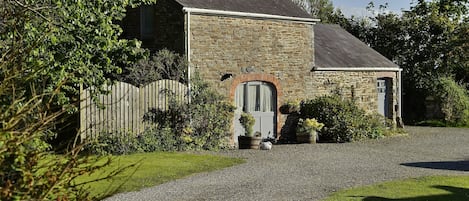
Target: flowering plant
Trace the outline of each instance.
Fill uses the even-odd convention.
[[[243,112],[240,117],[239,120],[241,124],[245,130],[245,135],[249,137],[252,137],[253,135],[253,127],[255,123],[255,118],[249,113]]]
[[[280,109],[282,113],[288,114],[292,113],[299,112],[301,105],[300,101],[298,99],[290,100],[292,99],[288,100],[287,100],[284,105],[282,105]]]
[[[322,129],[324,126],[324,124],[319,122],[314,118],[312,119],[307,118],[305,119],[300,119],[297,126],[297,135],[308,135],[312,134],[317,131]]]
[[[288,100],[286,101],[286,105],[290,106],[291,107],[299,110],[301,102],[301,101],[297,99],[292,99],[294,100]]]

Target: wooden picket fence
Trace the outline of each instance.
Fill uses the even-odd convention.
[[[137,87],[127,83],[119,82],[109,87],[110,94],[106,95],[99,95],[96,102],[92,100],[90,89],[81,90],[80,94],[80,133],[82,139],[98,136],[101,133],[116,133],[129,132],[137,134],[144,131],[146,125],[143,120],[144,114],[154,109],[167,109],[170,98],[170,94],[174,95],[180,102],[187,101],[187,86],[179,82],[172,80],[160,80],[141,87]]]

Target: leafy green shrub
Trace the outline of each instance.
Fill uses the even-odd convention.
[[[113,133],[102,132],[94,141],[89,143],[85,148],[94,154],[101,155],[113,154],[118,155],[127,154],[135,152],[137,148],[135,147],[137,138],[134,137],[125,132]]]
[[[300,111],[301,118],[315,118],[320,122],[326,125],[319,131],[319,138],[321,141],[332,142],[350,142],[369,138],[373,139],[383,137],[385,133],[386,128],[384,124],[384,117],[380,118],[376,116],[366,114],[364,110],[360,108],[351,100],[345,100],[336,95],[333,96],[325,96],[303,102]]]
[[[452,78],[448,77],[443,77],[438,79],[438,83],[436,86],[436,92],[441,102],[441,109],[447,124],[454,126],[469,126],[469,95],[466,87],[458,84]]]
[[[88,152],[99,155],[106,155],[110,154],[115,155],[125,155],[135,153],[147,152],[166,151],[177,151],[179,147],[175,145],[179,143],[178,142],[177,137],[169,127],[160,128],[154,125],[151,125],[142,133],[138,135],[134,134],[131,132],[124,132],[112,133],[102,132],[94,141],[89,143],[85,148]]]
[[[153,110],[146,115],[148,120],[158,126],[156,130],[166,129],[170,129],[174,135],[168,137],[175,140],[172,149],[168,145],[166,150],[215,150],[226,147],[229,134],[231,121],[233,117],[235,106],[225,101],[225,98],[212,89],[208,83],[200,79],[197,73],[192,77],[191,94],[191,103],[181,103],[173,99],[170,102],[168,110]]]
[[[139,152],[146,152],[167,151],[178,151],[178,140],[177,135],[175,135],[172,129],[168,127],[158,127],[153,125],[148,128],[141,134],[136,137],[135,147],[134,151]]]
[[[231,125],[235,107],[230,103],[223,100],[225,99],[220,99],[212,103],[213,100],[207,103],[191,104],[192,112],[191,111],[192,119],[192,127],[193,133],[189,136],[193,138],[192,142],[189,143],[194,149],[216,150],[228,147],[228,141],[230,134]],[[220,95],[219,98],[223,98]]]
[[[203,149],[210,150],[223,148],[227,146],[231,122],[234,115],[234,111],[235,107],[230,103],[226,101],[226,98],[221,95],[212,88],[208,82],[202,80],[198,74],[196,74],[192,77],[191,94],[191,102],[188,104],[182,104],[176,105],[177,108],[173,108],[173,110],[179,110],[181,115],[185,114],[184,117],[188,118],[183,126],[178,126],[178,133],[180,133],[180,139],[184,139],[185,145],[191,149]]]
[[[167,94],[170,100],[168,104],[168,108],[164,110],[154,108],[144,115],[144,121],[150,126],[142,133],[137,135],[129,132],[125,132],[114,134],[104,133],[100,135],[95,143],[91,143],[87,148],[90,152],[98,154],[128,154],[136,152],[173,151],[196,150],[215,150],[227,147],[231,121],[233,117],[235,107],[224,99],[225,98],[212,89],[209,84],[201,80],[197,74],[192,78],[191,103],[183,103],[171,94]]]
[[[79,3],[72,1],[61,0],[53,1],[32,0],[1,1],[0,10],[0,200],[6,201],[15,200],[97,200],[90,197],[83,186],[73,181],[78,175],[89,174],[101,167],[93,157],[88,157],[78,154],[83,147],[74,144],[58,153],[54,151],[48,142],[57,135],[62,125],[67,125],[66,113],[77,112],[76,104],[80,102],[79,86],[93,88],[92,96],[96,97],[98,93],[106,91],[106,86],[112,82],[103,75],[119,72],[121,66],[132,62],[134,58],[144,57],[143,50],[139,48],[138,42],[119,39],[121,30],[117,24],[112,24],[123,18],[126,7],[135,6],[139,1],[116,0],[111,3],[107,1],[83,1]]]

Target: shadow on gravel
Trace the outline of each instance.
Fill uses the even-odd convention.
[[[443,161],[439,162],[424,162],[408,163],[404,163],[400,165],[411,167],[425,168],[432,169],[444,170],[463,171],[469,171],[469,161]]]
[[[465,201],[469,200],[469,189],[456,187],[446,186],[432,186],[435,188],[445,190],[449,192],[448,194],[436,195],[426,196],[422,196],[406,198],[392,199],[381,197],[372,196],[363,198],[362,201]]]

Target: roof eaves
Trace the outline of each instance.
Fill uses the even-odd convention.
[[[210,14],[217,15],[234,16],[247,17],[258,18],[271,19],[284,20],[297,22],[310,24],[314,24],[321,21],[320,20],[320,19],[309,18],[293,17],[286,16],[276,15],[257,13],[242,12],[232,11],[217,10],[209,9],[204,9],[187,7],[183,7],[183,11],[187,13],[191,13]]]
[[[385,71],[390,72],[388,71],[395,72],[399,72],[403,70],[403,69],[398,66],[396,67],[316,67],[318,66],[314,67],[313,68],[311,71]]]

